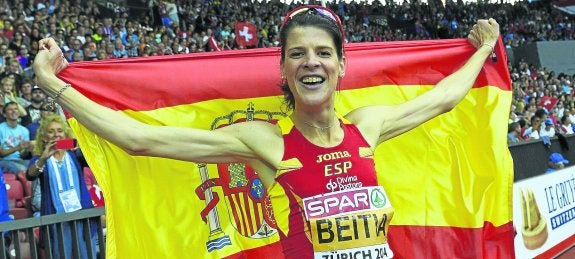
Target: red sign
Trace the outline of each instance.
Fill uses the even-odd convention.
[[[539,105],[543,106],[547,111],[551,111],[557,103],[558,101],[558,99],[553,97],[547,96],[545,96],[541,98],[539,102]]]
[[[258,42],[257,31],[256,25],[250,22],[236,22],[235,27],[236,43],[241,46],[257,46]]]

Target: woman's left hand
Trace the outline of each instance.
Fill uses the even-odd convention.
[[[472,28],[468,36],[468,39],[472,45],[478,48],[485,44],[490,45],[488,46],[494,47],[496,44],[500,34],[500,30],[499,25],[495,19],[491,18],[487,20],[483,19],[478,20],[476,24]]]

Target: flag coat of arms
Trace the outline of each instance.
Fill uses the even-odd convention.
[[[453,110],[377,147],[375,157],[378,181],[384,187],[396,209],[389,231],[389,241],[396,258],[510,258],[514,256],[513,242],[512,201],[513,167],[506,140],[507,121],[512,97],[506,58],[502,44],[497,45],[498,62],[487,60],[474,86],[463,100]],[[281,255],[277,229],[269,202],[256,173],[242,164],[210,165],[159,158],[132,156],[91,132],[72,117],[68,120],[78,137],[80,146],[103,191],[106,202],[107,236],[106,258],[277,258]],[[116,60],[73,63],[58,75],[93,101],[148,124],[198,128],[210,130],[247,120],[264,120],[272,123],[286,115],[281,102],[279,52],[278,48],[270,48]],[[341,114],[364,105],[394,105],[416,97],[462,66],[475,50],[465,39],[414,41],[350,44],[346,45],[347,64],[345,77],[336,96],[336,111]]]

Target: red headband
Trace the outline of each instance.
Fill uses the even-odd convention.
[[[322,6],[316,5],[304,5],[295,8],[288,13],[283,20],[282,27],[286,25],[292,18],[299,14],[303,14],[309,12],[307,11],[314,10],[318,14],[331,20],[335,22],[340,30],[342,38],[342,44],[345,39],[345,35],[343,26],[339,16],[330,9]]]

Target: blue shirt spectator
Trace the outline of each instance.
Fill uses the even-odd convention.
[[[563,168],[568,164],[569,164],[569,161],[564,158],[562,154],[558,153],[552,153],[549,158],[549,167],[546,171],[546,173],[550,173]]]

